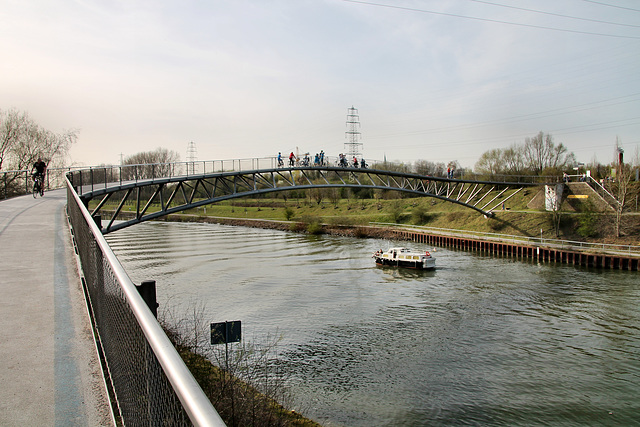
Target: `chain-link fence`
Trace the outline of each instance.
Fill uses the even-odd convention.
[[[200,425],[223,426],[224,423],[187,368],[106,242],[98,228],[70,184],[67,183],[67,207],[77,252],[80,259],[84,281],[97,334],[99,347],[103,353],[109,382],[115,395],[117,415],[125,426],[165,426]]]

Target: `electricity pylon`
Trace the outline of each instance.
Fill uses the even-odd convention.
[[[188,143],[187,154],[187,174],[189,174],[189,169],[191,166],[191,173],[195,175],[195,163],[197,160],[197,151],[195,143],[192,141]]]
[[[346,123],[347,127],[345,134],[347,141],[345,144],[345,149],[347,152],[348,158],[357,157],[362,155],[361,151],[363,144],[361,141],[360,123],[357,109],[353,107],[348,108],[347,121]]]

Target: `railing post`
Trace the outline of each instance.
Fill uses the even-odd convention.
[[[100,230],[102,231],[102,228],[101,215],[96,215],[94,216],[93,217],[94,221]]]
[[[155,317],[157,318],[157,312],[158,304],[156,298],[156,281],[152,280],[143,281],[140,285],[135,285],[138,291],[149,308]]]

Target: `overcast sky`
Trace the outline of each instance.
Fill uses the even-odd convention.
[[[79,137],[70,154],[75,164],[117,164],[123,156],[162,147],[176,151],[186,160],[189,141],[195,143],[199,160],[262,157],[296,150],[313,154],[323,149],[331,156],[345,151],[347,108],[358,108],[364,155],[367,159],[457,161],[471,168],[483,152],[521,142],[543,130],[568,147],[582,162],[611,162],[617,136],[630,160],[640,145],[640,3],[636,0],[389,0],[361,1],[333,0],[231,0],[187,1],[0,0],[0,109],[26,110],[36,122],[55,132],[78,128]]]

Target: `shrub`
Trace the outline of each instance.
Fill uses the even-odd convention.
[[[284,215],[287,221],[289,221],[293,218],[294,214],[294,210],[289,207],[286,207],[284,211]]]
[[[587,211],[579,215],[578,222],[578,226],[576,229],[576,231],[580,236],[585,238],[590,237],[596,237],[598,233],[597,226],[598,216],[595,212],[591,211]]]
[[[322,233],[322,225],[318,222],[312,222],[307,225],[307,232],[310,234],[317,235]]]

